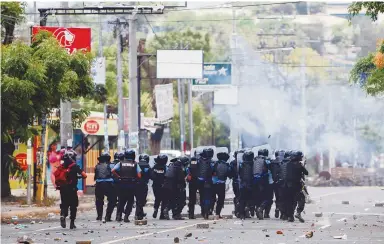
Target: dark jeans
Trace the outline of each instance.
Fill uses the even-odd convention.
[[[104,198],[106,195],[108,202],[107,208],[106,210],[106,214],[110,216],[112,214],[114,207],[115,209],[117,199],[114,187],[112,182],[100,182],[96,183],[95,193],[96,201],[95,201],[97,213],[98,216],[101,217],[103,213]]]
[[[145,217],[144,216],[144,211],[143,209],[147,201],[148,189],[148,185],[144,183],[138,183],[137,188],[135,192],[136,204],[136,208],[137,216]]]
[[[198,187],[198,185],[197,180],[191,180],[189,183],[188,188],[189,194],[189,198],[188,205],[189,213],[194,214],[194,211],[196,203],[196,198]]]
[[[155,198],[154,204],[154,208],[157,209],[161,206],[161,213],[162,213],[166,206],[166,203],[164,203],[164,191],[162,186],[153,186],[153,190]]]
[[[285,185],[283,188],[283,193],[284,199],[283,197],[284,207],[284,211],[287,217],[293,217],[295,208],[296,206],[297,195],[300,190],[300,186],[299,186],[295,184],[288,184],[290,185]]]
[[[301,191],[297,194],[296,195],[296,202],[297,207],[296,209],[298,213],[300,213],[304,211],[305,203],[305,196],[303,192]]]
[[[60,215],[66,217],[68,216],[68,210],[70,210],[70,217],[71,221],[76,219],[77,209],[79,202],[77,192],[77,188],[72,186],[62,186],[60,189],[61,204],[60,205],[61,212]]]
[[[265,193],[267,185],[265,181],[264,180],[260,180],[252,185],[252,200],[253,200],[251,208],[253,210],[259,208],[257,207],[261,207],[263,209],[265,209],[267,205],[266,196],[265,198]]]
[[[268,216],[269,215],[273,202],[273,196],[274,192],[273,188],[273,184],[268,184],[265,186],[264,195],[263,193],[265,205],[265,212]]]
[[[246,213],[245,214],[245,209],[246,207],[249,208],[251,207],[253,203],[252,194],[252,188],[250,187],[244,187],[240,189],[239,206],[239,216],[241,219],[245,219]]]
[[[213,197],[213,201],[211,205],[211,209],[213,210],[213,206],[216,200],[216,197],[217,195],[216,211],[215,210],[216,215],[220,215],[221,211],[224,206],[225,194],[226,184],[224,183],[220,183],[216,184],[213,184]]]
[[[202,214],[208,214],[211,205],[212,197],[212,186],[211,182],[198,181],[198,186],[200,197],[200,201],[202,212]]]
[[[239,212],[239,205],[240,193],[239,184],[237,182],[233,181],[232,185],[233,191],[235,196],[233,200],[234,206],[235,214],[236,216]]]
[[[131,214],[134,202],[135,190],[135,183],[121,183],[118,185],[119,199],[117,211],[120,216],[124,211],[124,214],[128,216]],[[136,210],[137,212],[137,207]]]
[[[186,193],[185,189],[179,188],[173,187],[175,188],[165,188],[163,189],[164,197],[164,203],[166,207],[164,211],[167,211],[172,210],[173,217],[174,216],[181,214],[186,202]]]

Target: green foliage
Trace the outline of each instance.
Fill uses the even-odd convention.
[[[381,13],[384,13],[384,2],[376,2],[368,1],[366,2],[354,2],[348,7],[349,17],[350,20],[355,16],[359,14],[363,8],[366,8],[366,15],[370,17],[372,21],[376,21],[378,19],[378,15]]]
[[[365,73],[365,74],[369,75],[375,67],[375,66],[373,63],[374,54],[372,53],[369,54],[369,55],[358,60],[354,66],[350,73],[350,81],[356,83],[360,81],[361,75],[361,74]]]
[[[1,33],[4,37],[3,44],[11,44],[14,38],[14,33],[15,25],[20,23],[25,20],[24,19],[24,15],[23,17],[24,11],[25,3],[17,2],[2,2],[0,3],[1,9],[1,23],[2,29]]]
[[[2,112],[8,116],[2,116],[1,130],[2,128],[2,143],[7,142],[6,138],[11,139],[18,138],[24,143],[36,131],[28,127],[32,125],[34,119],[41,118],[55,108],[59,107],[60,99],[70,100],[81,97],[93,95],[94,90],[94,86],[89,75],[91,62],[91,56],[80,52],[70,56],[59,44],[56,39],[43,32],[37,35],[38,42],[31,46],[18,42],[8,45],[1,45],[2,57],[1,63],[2,95],[1,99],[2,107]]]

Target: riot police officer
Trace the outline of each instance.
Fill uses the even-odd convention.
[[[263,149],[263,155],[265,158],[266,165],[268,170],[267,175],[268,180],[266,183],[265,189],[263,195],[263,201],[265,204],[264,214],[264,218],[269,219],[270,217],[270,212],[273,202],[273,183],[274,183],[271,171],[271,161],[269,157],[269,153],[268,149]]]
[[[240,190],[239,207],[239,218],[243,220],[249,216],[249,212],[253,202],[252,199],[252,190],[254,179],[253,173],[254,153],[248,150],[244,152],[242,157],[242,161],[238,161],[239,183]]]
[[[281,201],[279,191],[279,186],[280,180],[279,176],[280,172],[280,165],[282,161],[284,158],[284,150],[280,150],[275,152],[275,159],[270,161],[272,162],[269,164],[269,168],[272,178],[273,182],[272,187],[273,194],[272,192],[272,199],[274,194],[275,197],[275,218],[279,218],[280,211],[281,205]],[[272,202],[271,205],[272,207]],[[270,206],[269,209],[271,208]]]
[[[144,210],[143,209],[147,201],[148,189],[148,184],[150,177],[149,173],[150,175],[149,168],[150,168],[149,163],[150,158],[147,154],[143,154],[139,156],[139,163],[138,163],[142,172],[142,177],[138,181],[138,183],[136,191],[135,190],[136,205],[138,213],[138,220],[142,220],[145,216]]]
[[[225,196],[226,184],[227,179],[230,173],[230,167],[228,163],[227,162],[229,158],[229,154],[225,152],[220,152],[216,154],[218,159],[215,163],[214,161],[213,172],[214,175],[213,180],[213,199],[216,199],[216,195],[217,197],[216,209],[215,213],[218,218],[221,218],[221,211],[224,205]]]
[[[124,159],[113,167],[112,173],[119,178],[119,184],[118,188],[119,196],[119,202],[117,210],[116,221],[122,221],[122,214],[124,210],[124,222],[129,222],[129,216],[132,210],[134,201],[135,192],[138,180],[141,178],[141,170],[138,164],[135,160],[136,154],[134,150],[129,149],[124,152]],[[138,210],[136,207],[136,212],[135,217],[138,217]]]
[[[165,177],[166,169],[166,165],[168,161],[168,156],[164,154],[160,154],[154,159],[155,163],[155,164],[152,169],[151,167],[150,173],[150,177],[152,181],[152,187],[155,198],[154,205],[154,209],[153,218],[157,218],[158,210],[161,204],[160,219],[164,219],[164,217],[163,212],[166,206],[163,200],[164,196],[163,191],[163,186]]]
[[[258,149],[258,156],[254,157],[253,170],[253,175],[254,179],[252,187],[252,196],[253,202],[252,206],[250,210],[253,217],[254,213],[255,209],[258,219],[263,219],[263,212],[266,207],[265,194],[265,190],[267,186],[268,182],[267,167],[266,160],[264,155],[265,149]]]
[[[297,212],[295,216],[300,222],[304,223],[306,221],[302,218],[301,213],[304,209],[305,205],[305,196],[303,192],[303,191],[307,190],[305,188],[304,179],[305,181],[305,175],[308,175],[308,171],[305,168],[301,161],[303,160],[303,153],[300,151],[298,151],[293,154],[292,164],[294,165],[294,172],[293,183],[295,188],[296,188],[295,200],[293,207],[293,212],[296,207],[297,204]]]
[[[286,151],[284,154],[284,158],[280,164],[279,185],[278,184],[279,193],[281,201],[280,212],[281,212],[280,219],[285,220],[289,219],[288,218],[287,211],[287,189],[288,171],[288,167],[291,162],[291,157],[292,151]]]
[[[199,154],[195,149],[194,155],[195,156],[191,158],[188,168],[187,166],[188,177],[187,175],[188,186],[189,196],[188,207],[188,211],[189,219],[195,219],[194,214],[196,202],[196,198],[198,187],[198,178],[197,180],[198,172],[197,161],[197,157]]]
[[[239,217],[239,205],[240,191],[238,166],[238,161],[242,161],[242,156],[244,152],[244,150],[237,150],[239,151],[235,151],[233,155],[234,157],[230,164],[230,174],[229,176],[232,180],[232,187],[234,195],[235,195],[233,200],[234,206],[234,210],[236,218],[237,217]],[[237,159],[240,158],[240,160]]]
[[[163,213],[165,219],[169,220],[169,210],[172,210],[173,219],[178,220],[184,220],[181,216],[181,212],[185,205],[185,189],[186,185],[185,180],[186,175],[186,170],[184,167],[185,161],[188,161],[188,158],[184,157],[176,158],[171,160],[171,164],[169,165],[165,175],[164,183],[163,187],[164,197],[164,202],[166,206]]]
[[[205,148],[202,153],[201,153],[197,163],[198,167],[198,187],[200,196],[202,212],[204,219],[208,219],[211,200],[212,200],[212,178],[213,174],[212,163],[212,159],[214,152],[212,148]]]
[[[111,158],[108,152],[104,152],[98,158],[99,163],[95,166],[95,173],[94,180],[96,181],[95,194],[96,199],[95,204],[96,204],[97,216],[96,220],[102,221],[104,198],[106,195],[108,202],[105,218],[105,222],[111,221],[111,216],[114,208],[116,204],[116,198],[113,183],[114,181],[112,175],[111,170],[110,160]]]

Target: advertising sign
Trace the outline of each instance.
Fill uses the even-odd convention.
[[[192,89],[195,90],[214,90],[218,88],[228,87],[231,86],[232,80],[231,81],[231,76],[232,72],[230,63],[204,63],[203,70],[203,78],[201,79],[193,79],[192,84]]]
[[[162,85],[156,85],[155,88],[155,94],[157,113],[157,118],[161,121],[165,121],[170,119],[174,116],[173,111],[173,85],[171,82],[170,84]]]
[[[32,36],[36,35],[39,31],[44,30],[52,33],[54,37],[58,40],[62,47],[66,49],[69,54],[78,51],[85,51],[89,52],[91,49],[91,28],[75,28],[57,27],[35,26],[32,29]]]

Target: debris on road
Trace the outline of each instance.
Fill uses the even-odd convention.
[[[197,228],[200,229],[208,229],[209,228],[209,224],[197,224]]]
[[[223,217],[222,215],[223,219],[233,219],[233,215],[223,215]]]
[[[347,235],[345,234],[341,236],[335,236],[332,238],[337,239],[347,240]]]
[[[323,213],[319,212],[317,213],[315,213],[315,217],[322,217],[323,215]]]
[[[18,216],[12,216],[12,220],[18,220]]]
[[[349,203],[349,201],[342,201],[342,204],[348,205]]]
[[[346,222],[348,220],[345,218],[343,218],[336,221],[341,222],[343,221]]]
[[[375,207],[384,207],[384,203],[382,202],[378,203],[375,203]]]
[[[184,236],[187,238],[192,236],[192,233],[188,233]]]
[[[32,239],[26,235],[22,236],[24,237],[19,237],[17,240],[18,243],[22,243],[26,244],[33,243]]]
[[[55,240],[53,241],[60,241],[62,239],[57,237],[53,239]]]
[[[174,243],[179,243],[179,238],[177,237],[174,238]]]
[[[55,214],[53,213],[48,213],[48,218],[54,218],[55,216]]]
[[[91,244],[91,241],[76,241],[76,244]]]
[[[306,233],[305,236],[307,238],[312,238],[313,236],[313,231],[310,231]]]
[[[41,221],[37,222],[40,224],[43,224],[43,222]]]
[[[322,226],[318,229],[325,229],[331,226],[332,225],[325,225],[323,226]]]
[[[147,225],[147,220],[135,220],[134,224],[135,222],[135,225],[139,225],[139,226],[143,225]]]
[[[279,230],[275,232],[277,233],[276,234],[282,235],[283,233],[283,232]]]
[[[35,221],[31,221],[30,224],[35,224],[36,222]]]

